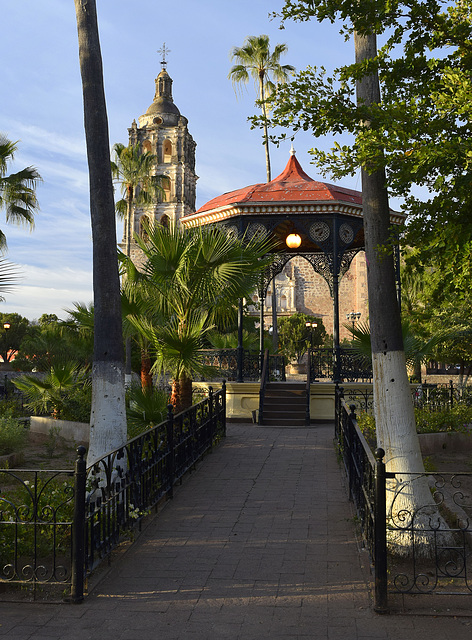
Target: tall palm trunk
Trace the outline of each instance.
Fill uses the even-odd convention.
[[[152,365],[151,360],[149,353],[148,346],[141,347],[141,370],[140,374],[141,382],[141,386],[143,391],[152,391],[152,380],[151,369]]]
[[[192,380],[190,377],[183,375],[178,379],[174,379],[172,383],[172,388],[170,401],[174,408],[175,413],[178,413],[192,406]]]
[[[91,219],[93,246],[93,279],[95,320],[94,325],[94,357],[92,377],[92,404],[90,430],[90,444],[87,463],[91,464],[106,452],[123,445],[126,441],[126,423],[120,286],[117,260],[114,198],[111,171],[107,117],[95,0],[74,0],[77,20],[80,68],[82,77],[84,108],[84,120],[89,170]]]
[[[260,96],[261,105],[262,109],[264,122],[263,126],[264,136],[264,144],[265,148],[266,164],[267,182],[271,182],[271,168],[269,146],[268,130],[267,121],[267,110],[265,102],[264,79],[264,72],[261,71],[259,74]]]
[[[126,255],[129,259],[131,256],[131,245],[132,213],[133,191],[133,185],[127,185],[127,205],[126,228]],[[132,356],[131,338],[128,334],[125,339],[125,385],[128,389],[131,384],[132,374],[131,360]]]
[[[267,111],[265,102],[264,79],[265,74],[262,70],[259,74],[260,92],[260,98],[264,122],[263,126],[266,163],[267,182],[271,182],[271,169],[269,143],[267,121]],[[278,328],[276,287],[276,281],[274,276],[272,290],[272,340],[273,352],[276,353],[278,349]]]

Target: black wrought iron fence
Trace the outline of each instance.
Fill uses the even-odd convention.
[[[344,388],[344,398],[348,406],[354,404],[357,412],[363,412],[373,414],[374,405],[374,401],[372,385],[362,387],[348,387]]]
[[[213,380],[225,378],[228,381],[236,381],[238,378],[238,356],[237,349],[211,349],[202,351],[204,358],[204,364],[213,369],[211,377]],[[260,381],[262,366],[261,357],[259,352],[252,352],[244,349],[242,360],[242,377],[244,381]],[[285,368],[285,360],[283,356],[279,355],[270,355],[268,364],[270,380],[279,381],[285,381],[286,377]]]
[[[71,583],[72,567],[71,545],[74,514],[74,472],[70,470],[57,470],[51,471],[39,470],[29,471],[10,469],[0,469],[0,584],[7,583],[33,587],[38,584],[47,585],[66,585]]]
[[[370,382],[372,379],[372,369],[371,364],[366,362],[363,358],[359,357],[352,349],[346,348],[339,348],[339,371],[341,380],[345,382]],[[310,376],[312,381],[321,380],[334,380],[335,376],[335,353],[333,349],[320,348],[311,350],[310,363]]]
[[[436,383],[432,384],[426,382],[415,387],[413,396],[414,398],[415,407],[420,408],[427,408],[432,411],[436,411],[448,409],[458,404],[472,405],[472,387],[466,387],[458,385],[451,380],[447,383]]]
[[[472,473],[435,473],[387,472],[383,459],[385,453],[380,447],[372,453],[357,424],[354,405],[347,406],[342,388],[337,388],[335,408],[336,436],[348,483],[349,495],[355,506],[358,521],[366,547],[369,551],[375,572],[375,609],[379,612],[387,612],[389,605],[389,597],[399,593],[402,598],[409,594],[438,595],[472,595],[472,477]]]
[[[170,409],[164,422],[131,440],[123,447],[110,452],[86,470],[85,447],[79,447],[75,471],[32,471],[0,469],[0,584],[29,585],[34,591],[53,585],[70,589],[69,601],[78,602],[83,599],[85,578],[119,543],[124,531],[139,526],[144,516],[151,512],[164,497],[172,498],[174,485],[226,432],[226,389],[224,381],[222,388],[214,394],[210,386],[208,397],[188,410],[174,416]]]
[[[368,548],[372,557],[374,557],[375,541],[374,529],[375,519],[375,458],[362,433],[357,423],[354,403],[348,406],[344,397],[344,390],[336,387],[336,436],[348,483],[349,495],[355,506],[356,512],[366,547]]]
[[[427,384],[419,385],[411,385],[411,392],[415,407],[421,409],[426,409],[430,411],[448,410],[455,406],[462,404],[468,405],[472,405],[472,388],[461,388],[451,382],[449,383],[431,385]],[[373,413],[374,405],[373,389],[371,385],[364,386],[346,387],[344,390],[344,397],[348,405],[355,404],[357,412],[362,412]]]

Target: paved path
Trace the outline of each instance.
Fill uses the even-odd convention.
[[[124,556],[118,559],[82,605],[0,604],[0,634],[11,640],[41,639],[46,640],[191,640],[241,639],[384,640],[470,640],[472,629],[472,618],[399,615],[382,617],[372,612],[369,591],[365,581],[367,556],[357,548],[352,517],[332,442],[333,426],[319,426],[308,429],[270,428],[229,424],[227,438],[194,472]]]

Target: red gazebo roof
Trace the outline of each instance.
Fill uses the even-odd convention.
[[[330,184],[316,181],[309,177],[303,170],[296,157],[292,154],[285,168],[281,174],[268,183],[261,183],[249,186],[223,194],[209,201],[197,210],[196,215],[208,211],[242,204],[265,203],[271,204],[291,202],[311,202],[316,203],[321,202],[326,203],[335,201],[358,205],[362,205],[362,196],[360,192]]]

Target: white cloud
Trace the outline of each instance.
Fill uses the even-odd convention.
[[[0,310],[5,313],[16,312],[32,320],[39,317],[43,313],[54,313],[60,317],[65,318],[64,308],[71,308],[74,302],[89,302],[93,299],[92,286],[92,275],[91,270],[63,267],[56,269],[49,267],[40,267],[23,264],[19,266],[23,272],[22,279],[12,292],[4,295],[6,301],[0,304]]]

